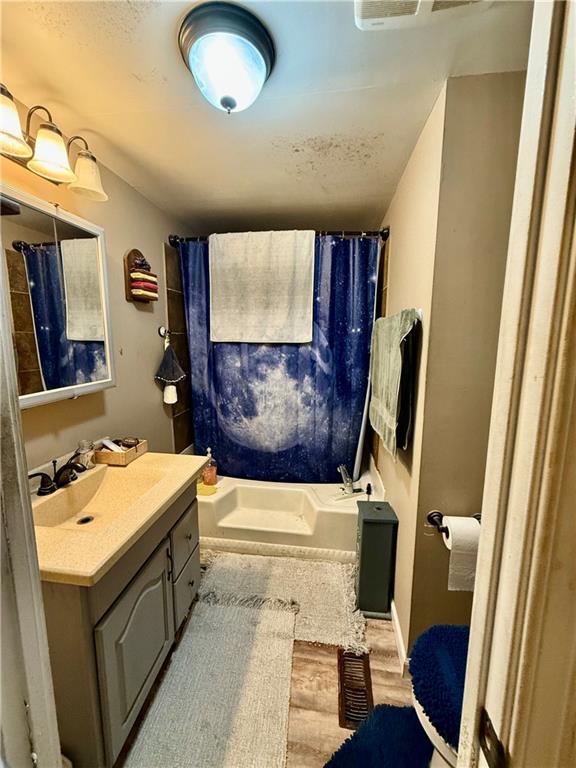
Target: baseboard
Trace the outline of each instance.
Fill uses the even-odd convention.
[[[194,455],[194,444],[188,445],[185,449],[180,452],[181,455]]]
[[[408,658],[397,611],[394,600],[391,601],[391,619],[394,632],[395,640],[399,658],[402,677],[407,677],[409,659]]]

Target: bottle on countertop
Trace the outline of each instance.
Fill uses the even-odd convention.
[[[95,467],[94,456],[95,447],[93,442],[88,440],[81,440],[78,444],[78,448],[74,457],[75,461],[83,465],[87,470]]]
[[[217,484],[217,465],[212,455],[212,451],[210,447],[208,447],[207,452],[208,464],[204,469],[202,473],[202,482],[208,486]]]

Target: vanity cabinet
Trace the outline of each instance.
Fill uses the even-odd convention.
[[[142,706],[147,694],[171,648],[174,638],[173,598],[169,564],[169,541],[165,540],[94,630],[98,672],[105,737],[114,756],[119,753]]]
[[[63,753],[72,760],[75,768],[112,768],[173,645],[176,633],[187,615],[197,592],[200,576],[199,539],[196,487],[194,483],[186,489],[150,527],[95,584],[89,586],[43,581],[43,593],[59,730]]]

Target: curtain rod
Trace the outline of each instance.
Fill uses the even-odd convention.
[[[29,247],[36,248],[50,246],[54,246],[58,243],[46,241],[48,242],[32,243],[28,243],[24,241],[13,241],[12,246],[15,250],[21,253],[23,252],[24,248]]]
[[[345,237],[380,237],[384,242],[388,239],[390,230],[387,227],[377,231],[320,231],[316,234],[323,235],[329,235]],[[178,247],[179,243],[192,241],[199,242],[203,242],[208,240],[208,236],[203,236],[181,237],[177,235],[170,235],[168,239],[169,243],[173,247]]]

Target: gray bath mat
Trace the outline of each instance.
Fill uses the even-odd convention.
[[[195,607],[185,632],[125,763],[125,768],[272,768],[285,766],[294,626],[294,614],[290,606],[279,602],[272,608],[259,609],[232,605],[217,605],[201,601]]]
[[[280,601],[292,602],[298,609],[295,624],[295,639],[305,641],[338,646],[358,652],[364,652],[368,650],[365,640],[365,620],[361,613],[354,608],[356,600],[354,586],[355,566],[350,564],[304,560],[288,557],[273,557],[228,553],[213,553],[208,561],[208,567],[200,588],[200,594],[215,603],[259,606]]]

